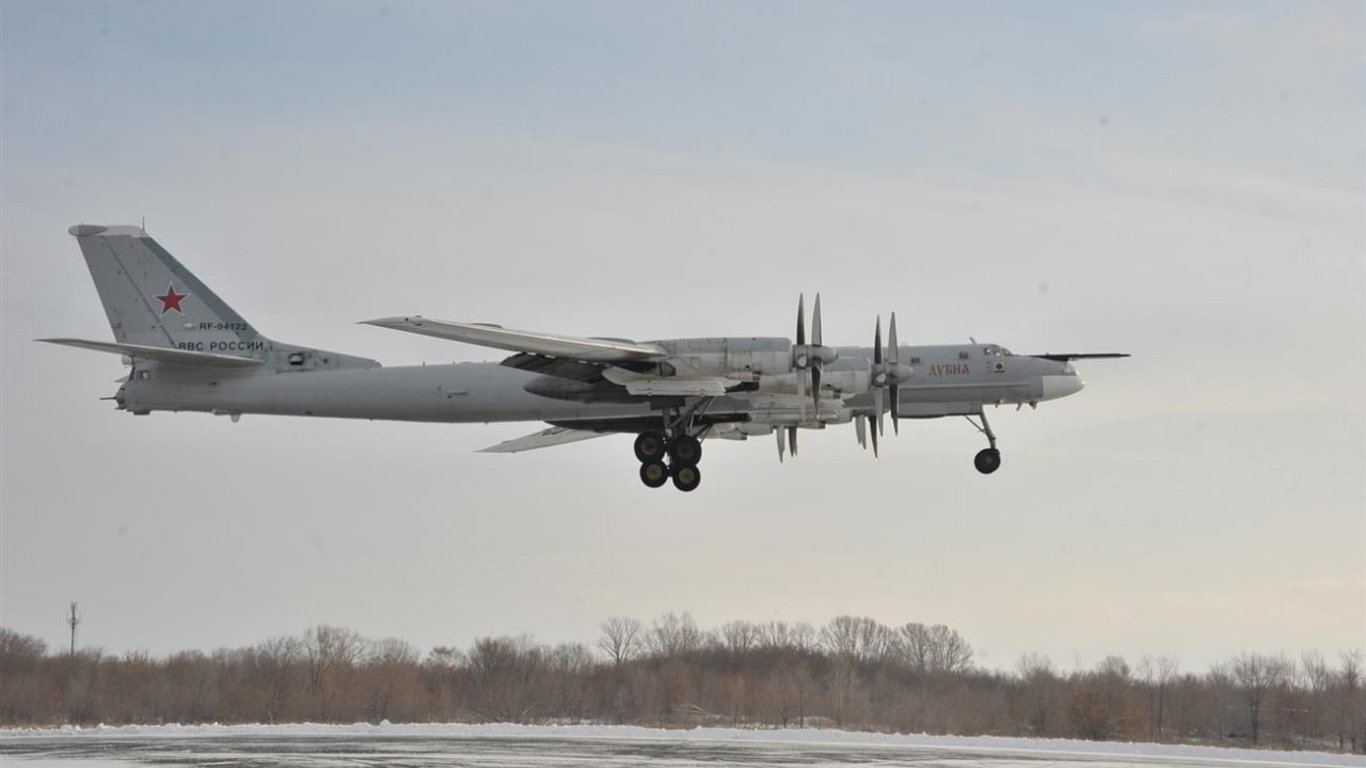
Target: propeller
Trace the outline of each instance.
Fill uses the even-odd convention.
[[[891,410],[894,433],[899,435],[899,384],[903,379],[909,381],[912,372],[908,367],[903,370],[899,364],[899,348],[896,330],[895,311],[890,316],[888,338],[887,364],[893,367],[895,372],[889,379],[887,386],[889,395],[891,399]]]
[[[823,346],[820,294],[816,294],[811,321],[811,344],[807,343],[805,323],[804,294],[800,296],[797,316],[796,339],[792,349],[792,368],[798,372],[810,370],[813,402],[819,418],[822,371],[824,364],[832,362],[837,358],[837,350]],[[805,397],[806,377],[799,375],[797,379],[798,395]]]
[[[900,416],[899,401],[899,385],[910,380],[912,369],[899,363],[899,353],[894,312],[889,321],[887,344],[884,350],[880,315],[876,319],[872,361],[870,367],[869,389],[872,401],[872,410],[865,415],[867,422],[867,432],[871,432],[874,457],[878,452],[878,437],[885,433],[884,418],[889,397],[894,432],[899,434],[898,421]],[[862,436],[864,428],[861,421],[857,427],[860,434],[860,444],[864,443]]]
[[[786,427],[778,426],[775,430],[777,444],[780,463],[782,463],[788,446],[789,440],[791,445],[791,453],[794,458],[797,456],[797,426],[792,426]]]

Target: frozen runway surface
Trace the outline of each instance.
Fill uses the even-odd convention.
[[[0,763],[17,768],[131,768],[135,766],[213,766],[334,768],[362,766],[402,766],[408,768],[467,766],[557,768],[591,766],[659,766],[664,768],[801,766],[808,768],[831,766],[1005,767],[1086,766],[1093,768],[1168,766],[1199,768],[1246,766],[1366,766],[1366,758],[1339,754],[1055,740],[852,733],[827,730],[753,730],[709,728],[670,730],[605,726],[430,725],[331,726],[309,724],[273,726],[137,726],[64,730],[0,729]]]

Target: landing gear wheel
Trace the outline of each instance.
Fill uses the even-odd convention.
[[[641,481],[648,487],[653,488],[657,488],[662,486],[669,480],[670,474],[669,470],[664,463],[657,461],[649,461],[641,465],[639,472]]]
[[[663,434],[656,432],[646,432],[639,434],[634,443],[634,452],[639,461],[643,463],[658,462],[665,456],[667,449],[667,444]]]
[[[673,469],[672,473],[674,486],[679,490],[685,492],[689,492],[695,490],[700,484],[701,479],[700,470],[695,466],[678,466]]]
[[[1001,458],[999,450],[992,448],[986,448],[977,453],[974,459],[974,464],[977,470],[983,474],[990,474],[996,471],[1000,466],[1001,462]]]
[[[680,435],[674,439],[669,448],[670,457],[674,465],[695,467],[699,462],[702,455],[702,449],[701,442],[696,438],[689,435]]]

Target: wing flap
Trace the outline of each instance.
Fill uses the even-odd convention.
[[[610,433],[554,426],[539,432],[502,442],[477,451],[483,453],[515,453],[581,441],[605,436]]]
[[[427,319],[419,316],[381,318],[362,322],[370,325],[510,351],[598,363],[661,360],[667,357],[666,351],[656,345],[617,340],[582,338],[536,332],[507,329],[497,326]]]
[[[219,354],[137,344],[106,342],[66,338],[37,339],[37,341],[128,356],[135,359],[141,359],[181,365],[189,365],[231,367],[243,367],[260,365],[264,362],[259,358]]]

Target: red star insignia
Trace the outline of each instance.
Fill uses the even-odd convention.
[[[162,295],[153,296],[162,302],[163,306],[161,312],[162,315],[169,311],[174,310],[179,313],[183,314],[181,303],[183,299],[187,298],[189,294],[177,294],[172,283],[170,284],[166,293]]]

